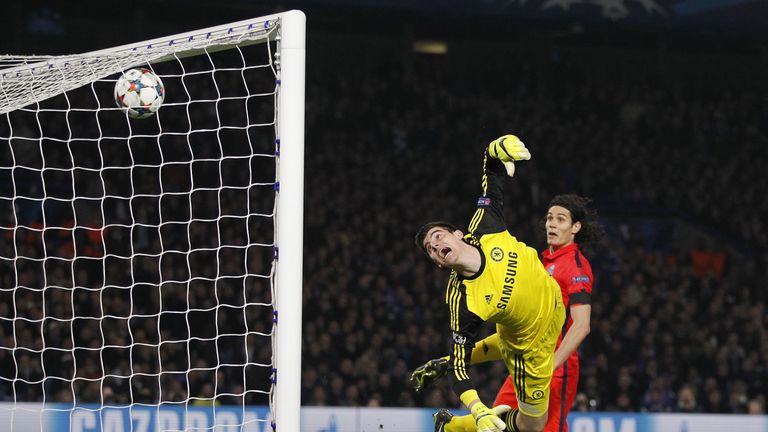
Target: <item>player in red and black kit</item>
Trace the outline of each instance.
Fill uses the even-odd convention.
[[[541,260],[545,268],[557,281],[561,289],[567,313],[566,321],[556,347],[554,363],[555,369],[551,383],[548,416],[544,432],[564,432],[568,430],[566,419],[576,395],[579,375],[578,347],[590,331],[591,299],[593,276],[590,264],[579,248],[600,242],[603,232],[596,220],[596,212],[588,207],[589,199],[572,194],[557,196],[551,200],[544,223],[548,248],[541,253]],[[432,360],[416,369],[411,378],[414,388],[420,390],[435,379],[444,375],[443,368],[448,366],[442,358]],[[474,423],[466,416],[454,416],[446,410],[442,410],[435,417],[453,430],[474,431]],[[517,402],[511,377],[508,376],[498,393],[493,406],[508,405],[516,408]],[[486,340],[478,342],[473,350],[472,365],[486,361]]]

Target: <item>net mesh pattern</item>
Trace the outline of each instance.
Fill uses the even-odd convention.
[[[230,31],[179,40],[170,39],[139,50],[134,48],[66,57],[5,58],[0,85],[3,106],[0,118],[0,362],[0,397],[22,409],[27,401],[51,410],[99,410],[112,406],[173,406],[268,405],[272,388],[276,156],[276,100],[279,84],[271,22],[248,26],[237,35]],[[121,71],[134,66],[147,67],[163,79],[167,98],[156,115],[143,120],[131,120],[113,101],[113,88]],[[257,39],[268,41],[260,44],[236,44]]]

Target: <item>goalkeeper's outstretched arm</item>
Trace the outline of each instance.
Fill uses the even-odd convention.
[[[471,239],[486,234],[500,232],[506,230],[506,225],[503,212],[504,200],[503,193],[505,176],[513,176],[515,171],[514,162],[530,159],[530,153],[523,143],[515,135],[505,135],[492,141],[484,151],[483,166],[483,174],[481,182],[481,189],[482,195],[478,201],[477,208],[470,221],[468,228],[469,236],[464,239],[472,243]]]

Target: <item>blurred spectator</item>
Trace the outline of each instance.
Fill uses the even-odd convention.
[[[574,400],[574,405],[571,411],[580,412],[584,412],[595,411],[595,408],[597,405],[596,401],[590,400],[586,393],[582,392],[578,392]]]
[[[677,404],[674,410],[675,412],[692,413],[700,412],[701,410],[697,400],[695,390],[689,385],[685,383],[678,391]]]
[[[642,402],[642,410],[649,412],[667,412],[672,411],[675,406],[675,399],[674,395],[670,389],[667,380],[662,376],[658,376],[653,378],[647,389]]]
[[[765,409],[765,397],[758,397],[760,398],[755,398],[748,401],[747,406],[747,414],[754,415],[762,415],[766,414]]]

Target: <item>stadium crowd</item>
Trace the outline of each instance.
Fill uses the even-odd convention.
[[[479,65],[476,59],[487,47],[442,57],[420,57],[388,45],[351,49],[340,56],[318,47],[309,61],[306,130],[306,184],[302,401],[303,405],[458,407],[458,401],[441,383],[418,395],[406,383],[411,370],[426,360],[443,355],[448,346],[445,274],[432,266],[413,244],[413,235],[423,222],[449,214],[453,223],[464,224],[473,211],[480,180],[476,161],[484,144],[506,132],[522,136],[534,156],[509,183],[506,202],[508,224],[517,237],[537,248],[543,245],[541,221],[549,197],[571,191],[592,197],[610,235],[604,247],[588,253],[595,272],[592,331],[583,346],[578,410],[735,413],[764,413],[768,391],[768,310],[758,271],[768,265],[767,203],[761,196],[768,186],[762,172],[768,157],[760,148],[768,145],[768,104],[765,81],[756,73],[767,58],[723,53],[699,56],[661,50],[627,52],[611,48],[498,46],[495,60]],[[46,392],[30,391],[17,378],[38,382],[43,364],[59,360],[55,349],[44,359],[34,350],[0,349],[0,400],[41,400],[43,394],[68,403],[76,392],[80,402],[181,401],[191,395],[203,403],[238,403],[250,382],[269,380],[269,370],[261,367],[246,378],[242,368],[216,368],[214,361],[237,363],[244,360],[237,350],[222,349],[223,359],[211,358],[216,341],[181,341],[189,336],[214,337],[204,323],[227,325],[209,293],[214,285],[203,283],[185,300],[186,290],[168,283],[161,302],[151,288],[159,281],[158,269],[143,271],[139,262],[135,271],[136,292],[109,305],[115,316],[124,316],[128,303],[139,316],[161,303],[172,309],[190,302],[200,309],[200,321],[166,315],[165,322],[149,317],[58,326],[45,340],[64,351],[68,342],[96,344],[77,355],[84,390],[71,390],[64,370]],[[9,305],[46,303],[48,312],[66,324],[74,321],[63,305],[76,304],[77,315],[99,317],[99,290],[48,297],[4,291],[0,316],[7,318],[23,314]],[[129,286],[127,263],[116,259],[102,281],[71,268],[45,269],[62,280],[41,280],[34,267],[5,272],[1,286],[57,284]],[[0,321],[2,347],[42,347],[39,322]],[[201,255],[199,262],[163,269],[163,280],[184,280],[194,273],[212,277],[238,273],[222,261],[222,273]],[[500,363],[478,367],[482,398],[491,401],[506,372]],[[34,250],[40,239],[25,245],[10,228],[2,256],[43,256]],[[217,299],[242,296],[234,283],[216,287]],[[270,310],[249,315],[269,331]],[[200,225],[194,239],[215,235],[218,227]],[[269,346],[260,346],[250,361],[268,361]],[[147,253],[157,253],[159,239],[141,241]],[[264,404],[266,395],[248,392],[246,402]],[[205,387],[217,375],[232,386]],[[114,371],[99,367],[111,354]],[[238,332],[246,325],[237,319],[230,332]],[[248,294],[268,296],[266,286]],[[235,228],[223,236],[236,243]],[[137,346],[128,353],[126,334]],[[154,299],[143,306],[138,296]],[[122,238],[137,242],[127,230]]]
[[[768,311],[757,271],[766,264],[765,203],[758,195],[767,181],[758,172],[767,158],[757,150],[768,143],[768,107],[755,78],[739,82],[733,75],[713,73],[689,57],[638,52],[633,59],[613,50],[510,52],[497,69],[464,60],[424,59],[413,65],[370,64],[339,80],[328,80],[311,87],[309,111],[308,173],[308,194],[306,281],[305,289],[304,404],[313,405],[459,406],[444,386],[416,395],[405,385],[411,368],[446,352],[445,273],[433,269],[411,241],[421,223],[449,213],[454,223],[467,223],[479,189],[479,173],[469,170],[483,145],[503,132],[517,132],[531,148],[533,161],[520,164],[505,201],[511,231],[539,249],[543,244],[541,220],[548,198],[563,191],[592,195],[611,235],[609,243],[589,257],[596,272],[592,332],[583,346],[579,409],[637,411],[764,412],[768,385]],[[491,401],[506,371],[498,364],[484,367],[483,398]],[[680,233],[688,229],[702,232],[692,238]],[[382,153],[395,155],[382,162]],[[343,144],[344,153],[332,152]]]

